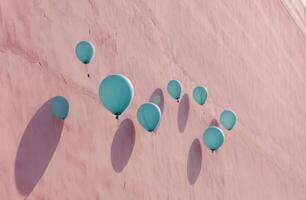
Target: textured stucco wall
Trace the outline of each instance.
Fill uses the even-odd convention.
[[[306,195],[306,139],[305,134],[306,66],[305,62],[306,48],[305,37],[290,17],[280,0],[180,0],[80,0],[76,1],[36,0],[21,1],[15,0],[0,0],[0,9],[0,199],[63,199],[67,200],[102,199],[183,199],[223,199],[242,200],[249,199],[304,200]],[[131,79],[135,87],[135,97],[131,105],[119,122],[100,104],[97,93],[100,80],[110,73],[122,73]],[[226,132],[226,143],[216,154],[211,154],[203,145],[201,138],[204,130],[220,113],[225,108],[233,108],[237,113],[240,121],[231,133]],[[156,135],[147,134],[136,121],[135,112],[142,103],[149,100],[152,94],[159,87],[164,94],[163,118]],[[83,67],[74,56],[74,46],[81,39],[90,39],[96,46],[97,54],[89,69],[93,77],[88,79]],[[64,123],[53,119],[48,110],[48,100],[56,95],[65,95],[70,101],[70,113]],[[167,82],[174,78],[181,80],[186,94],[180,105],[170,99],[165,90]],[[202,108],[196,105],[190,95],[193,87],[203,83],[209,90],[210,95],[207,104]]]

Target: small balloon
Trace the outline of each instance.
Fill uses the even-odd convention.
[[[171,80],[168,84],[167,86],[167,90],[170,96],[179,102],[179,101],[181,97],[182,89],[181,82],[177,80]]]
[[[108,76],[103,80],[101,81],[99,89],[99,97],[103,105],[112,113],[118,118],[127,108],[130,104],[133,98],[134,94],[134,89],[133,85],[130,80],[126,77],[120,74],[113,74]]]
[[[208,90],[203,86],[196,86],[198,87],[194,88],[193,93],[193,97],[196,102],[200,105],[204,105],[208,97]]]
[[[87,41],[82,41],[78,43],[75,49],[75,52],[78,59],[84,64],[89,64],[93,58],[95,54],[95,48],[93,44],[91,42]]]
[[[65,97],[59,96],[55,96],[57,97],[52,98],[51,103],[50,110],[51,108],[51,113],[56,117],[62,120],[63,120],[67,117],[69,110],[69,104]]]
[[[223,131],[219,128],[215,126],[209,126],[205,131],[203,135],[203,138],[204,142],[208,148],[212,151],[218,150],[222,145],[224,142],[224,135]]]
[[[140,106],[137,112],[137,118],[142,127],[146,130],[150,132],[153,132],[160,122],[161,116],[161,111],[159,107],[155,104],[150,102],[151,103],[145,103]]]
[[[232,130],[235,125],[237,121],[237,117],[234,111],[230,110],[224,110],[221,115],[220,118],[220,120],[224,128],[228,130]]]

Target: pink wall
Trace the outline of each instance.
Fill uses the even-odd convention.
[[[30,1],[0,0],[0,9],[0,199],[51,199],[75,200],[94,199],[171,199],[175,200],[198,199],[243,200],[247,199],[304,200],[306,195],[306,141],[305,132],[306,66],[305,62],[306,48],[305,38],[279,0],[183,0],[179,1],[169,0],[96,0],[60,1],[34,0]],[[110,73],[122,73],[131,79],[135,87],[135,98],[119,122],[100,104],[98,97],[98,86],[102,78]],[[233,108],[237,113],[240,121],[231,133],[226,132],[226,143],[217,153],[212,154],[203,146],[202,133],[212,120],[217,119],[224,108]],[[149,100],[153,92],[160,87],[164,96],[163,118],[156,135],[147,134],[136,121],[135,112],[142,103]],[[96,46],[97,54],[89,69],[92,75],[89,80],[83,67],[74,55],[74,46],[81,39],[90,39]],[[70,103],[70,113],[64,123],[53,118],[48,111],[48,100],[56,95],[65,95]],[[167,82],[174,78],[182,81],[186,96],[180,104],[170,99],[165,90]],[[191,96],[192,89],[198,84],[204,84],[209,90],[210,95],[207,104],[202,108],[196,105]]]

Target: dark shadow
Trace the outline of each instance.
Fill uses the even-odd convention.
[[[217,119],[212,119],[209,126],[214,126],[219,127],[219,123]]]
[[[187,94],[184,94],[179,103],[178,113],[177,118],[178,127],[180,132],[184,132],[184,131],[186,127],[189,114],[189,109],[190,105],[189,102],[189,98]]]
[[[161,110],[161,114],[163,114],[164,106],[164,95],[162,89],[158,88],[156,89],[155,89],[151,96],[149,100],[149,102],[154,103],[159,106],[160,110]],[[157,132],[156,132],[161,123],[161,121],[157,126],[154,131],[154,134],[157,134]]]
[[[113,169],[118,173],[120,172],[124,169],[128,162],[132,153],[134,147],[135,141],[135,128],[133,123],[131,119],[126,119],[121,122],[121,123],[118,128],[114,137],[113,140],[111,148],[111,161]]]
[[[27,196],[30,194],[40,179],[43,175],[56,149],[60,139],[63,127],[64,121],[57,118],[53,116],[50,110],[50,100],[41,106],[33,117],[28,124],[24,132],[18,147],[15,163],[15,179],[17,188],[20,194]]]
[[[187,173],[189,184],[194,185],[198,178],[201,170],[202,162],[202,153],[200,141],[198,139],[194,139],[190,148],[188,156],[187,167]]]
[[[157,88],[152,94],[149,101],[156,104],[157,105],[158,105],[162,113],[163,113],[164,105],[164,98],[163,91],[159,88]]]

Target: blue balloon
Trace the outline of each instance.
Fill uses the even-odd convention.
[[[179,102],[180,98],[181,98],[182,86],[180,81],[176,80],[171,80],[168,84],[167,86],[167,90],[170,96]]]
[[[127,108],[130,104],[133,98],[134,94],[134,88],[130,80],[126,77],[122,75],[118,74],[108,75],[100,84],[99,91],[99,96],[102,103],[106,108],[118,118]]]
[[[203,138],[204,142],[209,149],[213,151],[217,150],[221,147],[224,142],[224,135],[223,131],[219,128],[215,126],[209,126],[205,131],[203,135]]]
[[[95,48],[93,44],[91,42],[87,41],[82,41],[78,43],[75,49],[75,51],[76,55],[80,61],[84,64],[89,64],[93,58],[95,54]]]
[[[230,110],[224,110],[221,115],[220,118],[220,120],[224,128],[228,130],[232,130],[235,125],[237,121],[237,117],[234,111]]]
[[[63,97],[61,96],[57,96],[53,98],[52,97],[51,103],[50,110],[51,108],[51,113],[56,117],[62,120],[63,120],[67,117],[69,110],[69,104],[67,100]]]
[[[200,105],[204,105],[208,97],[208,90],[203,86],[196,86],[198,87],[194,88],[193,93],[193,97],[196,102]]]
[[[160,122],[161,116],[161,111],[159,107],[155,104],[150,102],[151,103],[145,103],[140,106],[137,112],[137,118],[142,127],[146,130],[150,132],[153,132]]]

